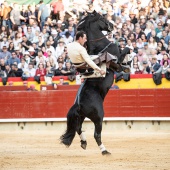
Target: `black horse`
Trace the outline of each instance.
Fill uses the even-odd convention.
[[[104,114],[103,103],[105,97],[113,83],[114,77],[114,70],[110,63],[110,67],[111,68],[107,69],[107,75],[103,78],[96,78],[86,79],[85,83],[80,87],[76,100],[74,104],[70,109],[67,115],[67,129],[65,133],[60,138],[62,143],[66,145],[66,146],[70,146],[75,136],[76,132],[79,134],[81,141],[81,148],[86,149],[87,144],[85,136],[81,129],[83,121],[84,121],[85,117],[89,118],[94,124],[95,128],[94,133],[94,137],[103,155],[107,155],[110,154],[102,143],[101,138],[102,125]],[[105,18],[94,11],[93,13],[89,13],[78,25],[78,30],[84,30],[87,34],[88,40],[87,45],[88,43],[88,51],[92,54],[97,54],[102,51],[103,52],[107,50],[111,53],[119,57],[122,56],[119,52],[119,50],[116,44],[111,44],[101,32],[103,30],[110,31],[113,29],[113,25],[105,19]]]

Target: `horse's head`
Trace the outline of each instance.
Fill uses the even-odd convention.
[[[113,29],[113,24],[106,19],[106,18],[95,11],[91,12],[93,13],[87,12],[87,16],[81,20],[78,24],[77,29],[78,31],[82,30],[86,32],[87,32],[90,23],[92,29],[94,25],[94,29],[98,28],[101,31],[106,31],[111,32]]]

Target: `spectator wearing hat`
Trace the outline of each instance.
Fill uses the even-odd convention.
[[[24,58],[26,63],[29,64],[30,62],[30,55],[28,51],[26,51],[23,56],[23,58]]]
[[[150,74],[150,68],[148,62],[149,61],[144,60],[142,63],[142,74]]]
[[[129,16],[131,20],[131,23],[134,24],[134,27],[137,22],[138,24],[138,21],[136,17],[136,14],[132,11],[130,11]]]
[[[37,53],[36,53],[34,48],[31,46],[28,51],[30,55],[30,61],[32,64],[33,62],[35,66],[36,64],[36,60],[35,59],[37,55]]]
[[[2,51],[1,53],[0,51],[0,59],[4,59],[5,61],[9,59],[10,57],[11,59],[11,54],[8,50],[7,52],[7,46],[3,46]]]
[[[64,51],[64,44],[65,46],[64,40],[62,37],[60,40],[59,38],[58,44],[55,51],[56,51],[56,59],[58,59],[58,58]]]
[[[163,9],[162,8],[159,10],[158,17],[156,19],[156,23],[159,23],[157,24],[161,23],[165,23],[166,17],[163,15],[165,14]]]

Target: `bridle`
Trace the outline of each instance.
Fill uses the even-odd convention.
[[[105,21],[107,20],[103,21],[102,18],[104,17],[100,15],[100,17],[96,20],[98,21],[99,20],[103,22],[108,26],[108,29],[111,33],[112,30],[110,26],[109,21]],[[109,33],[107,33],[107,34],[103,36],[100,38],[92,40],[89,40],[89,42],[95,42],[101,40],[106,37]]]

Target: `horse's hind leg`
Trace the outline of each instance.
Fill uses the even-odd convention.
[[[95,121],[94,124],[95,126],[94,137],[102,153],[102,155],[110,155],[111,153],[107,151],[101,140],[101,136],[102,126],[102,120],[98,121]]]
[[[81,141],[80,140],[81,144],[81,147],[84,149],[86,149],[87,143],[85,134],[82,130],[82,124],[85,118],[84,116],[80,116],[81,121],[80,119],[80,125],[78,130],[77,131],[77,132],[80,137]]]

